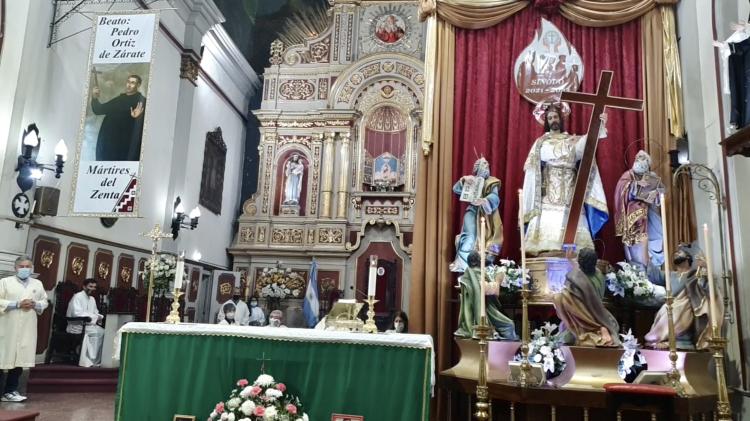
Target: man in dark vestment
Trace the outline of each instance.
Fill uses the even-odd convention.
[[[141,141],[142,137],[145,103],[146,99],[139,91],[142,80],[139,75],[130,75],[127,79],[125,92],[105,103],[99,102],[100,90],[98,86],[92,89],[92,110],[94,114],[105,116],[100,127],[96,147],[96,161],[140,161]]]

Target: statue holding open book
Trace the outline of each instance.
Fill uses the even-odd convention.
[[[453,192],[458,195],[460,201],[468,203],[463,219],[462,230],[456,237],[456,256],[449,269],[454,272],[464,272],[467,267],[467,261],[469,253],[479,249],[477,241],[484,241],[487,259],[490,264],[500,252],[503,238],[503,228],[499,212],[501,183],[499,179],[491,176],[489,163],[485,158],[481,157],[474,162],[472,174],[461,177],[453,186]],[[478,239],[479,225],[482,217],[485,217],[485,238]]]

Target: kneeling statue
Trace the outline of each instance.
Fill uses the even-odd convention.
[[[564,341],[569,344],[573,343],[580,346],[619,346],[619,325],[615,318],[604,306],[602,302],[605,290],[605,278],[596,266],[598,257],[594,249],[588,248],[582,248],[578,255],[577,264],[566,276],[565,288],[554,296],[554,306],[558,316],[562,320],[561,332]]]
[[[489,325],[495,329],[494,339],[511,340],[518,340],[515,330],[513,321],[501,312],[501,305],[496,295],[489,295],[482,298],[480,282],[487,282],[486,278],[480,281],[481,275],[481,258],[479,252],[471,251],[468,255],[468,267],[459,279],[461,294],[458,329],[453,335],[465,338],[475,338],[473,326],[480,324],[481,316],[480,312],[481,306],[481,299],[486,298],[485,308]]]

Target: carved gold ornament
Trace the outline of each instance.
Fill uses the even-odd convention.
[[[49,250],[44,250],[41,255],[40,262],[42,267],[46,268],[44,269],[49,269],[54,261],[55,253]]]
[[[132,268],[128,267],[122,267],[120,273],[121,278],[124,282],[125,283],[130,283],[132,275]]]
[[[84,258],[80,257],[74,257],[71,263],[72,271],[76,276],[80,276],[83,273],[85,261]]]
[[[107,279],[109,276],[111,267],[108,263],[104,262],[100,262],[97,268],[97,273],[101,279]]]

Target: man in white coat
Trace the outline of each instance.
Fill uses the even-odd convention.
[[[17,392],[20,376],[24,368],[34,367],[37,341],[37,316],[41,314],[48,305],[47,297],[43,284],[38,280],[31,277],[33,265],[31,258],[25,255],[18,257],[15,261],[16,275],[0,279],[0,377],[3,369],[8,372],[5,384],[4,392],[0,400],[4,402],[21,402],[28,399]]]
[[[223,303],[217,315],[217,319],[220,321],[225,319],[224,306],[228,303],[232,303],[235,307],[234,324],[245,326],[249,325],[250,321],[250,311],[246,303],[241,298],[241,289],[235,286],[232,299],[228,300],[227,302]]]
[[[84,367],[101,366],[101,354],[104,335],[104,330],[101,326],[97,325],[104,317],[99,313],[94,296],[92,295],[96,292],[97,286],[96,280],[90,278],[85,280],[83,290],[75,294],[70,301],[67,308],[66,317],[89,317],[88,322],[69,322],[66,329],[67,332],[73,334],[80,334],[84,329],[85,323],[85,333],[81,348],[79,362],[79,366]]]

